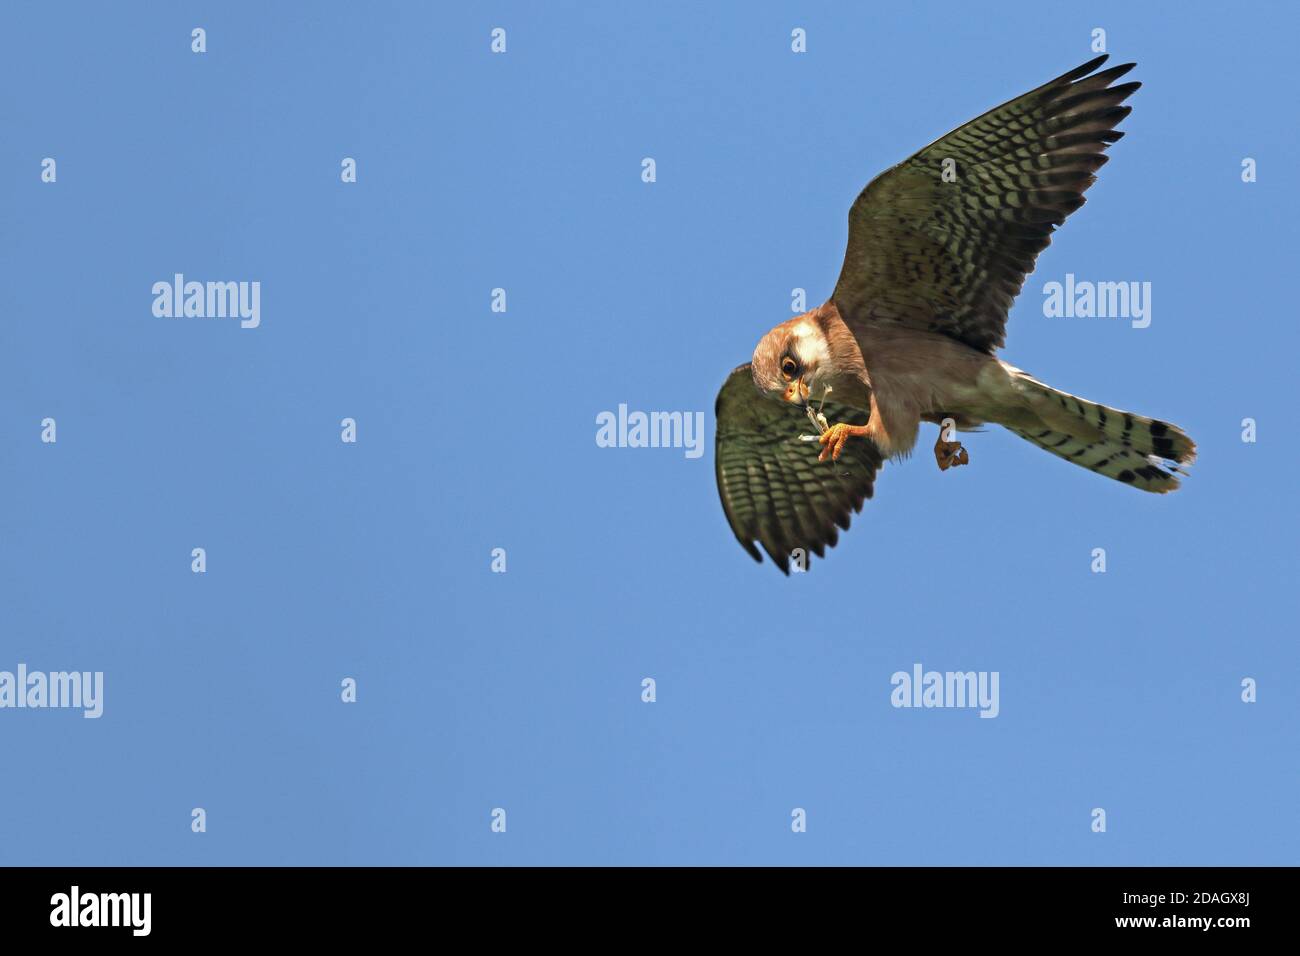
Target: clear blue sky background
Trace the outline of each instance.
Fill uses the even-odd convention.
[[[1276,864],[1300,862],[1295,556],[1296,12],[1286,5],[1002,4],[997,11],[908,4],[307,4],[303,3],[6,4],[1,24],[0,461],[0,668],[104,670],[105,715],[0,710],[0,863],[127,864],[979,864]],[[927,451],[882,471],[875,498],[827,561],[790,580],[746,557],[729,533],[714,491],[712,405],[722,379],[789,310],[792,287],[822,302],[839,272],[849,203],[870,177],[965,120],[1088,59],[1094,26],[1145,85],[1089,203],[1056,237],[1012,312],[1007,359],[1065,390],[1181,423],[1201,446],[1193,476],[1176,496],[1149,497],[1048,456],[999,428],[971,438],[972,467],[940,474]],[[262,327],[153,317],[150,286],[173,275],[262,281]],[[892,709],[889,675],[916,662],[935,669],[1000,671],[1002,715]],[[708,453],[598,448],[594,416],[622,402],[635,409],[707,411]],[[1042,284],[1065,277],[1152,282],[1153,324],[1042,317]],[[341,157],[358,159],[359,183],[339,182]],[[494,26],[508,30],[508,54],[488,53]],[[791,28],[808,30],[808,54],[790,53]],[[208,573],[190,573],[191,548],[207,548]],[[1242,677],[1258,680],[1258,704],[1239,701]],[[208,53],[190,53],[192,27],[207,28]],[[39,182],[43,157],[58,159],[58,183]],[[508,549],[508,574],[489,572],[494,547]],[[44,417],[58,419],[57,445],[39,442]],[[1259,443],[1241,442],[1242,418],[1259,420]],[[1108,833],[1090,832],[1091,808],[1107,809]],[[1240,182],[1242,158],[1258,160],[1259,182]],[[208,833],[190,832],[191,808],[207,810]],[[338,699],[347,676],[360,682],[355,706]],[[492,808],[507,809],[507,833],[489,832]],[[1108,573],[1089,572],[1094,547],[1107,549]],[[357,445],[339,441],[346,416],[359,422]],[[496,286],[508,289],[508,313],[488,309]],[[791,833],[793,807],[807,809],[808,833]],[[640,181],[644,156],[657,159],[658,183]],[[657,703],[640,701],[645,676],[658,680]]]

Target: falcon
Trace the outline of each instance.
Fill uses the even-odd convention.
[[[871,180],[850,208],[847,248],[840,276],[828,302],[773,328],[759,341],[751,362],[732,371],[716,401],[716,478],[723,509],[737,540],[756,561],[762,561],[759,545],[787,575],[792,557],[823,556],[872,492],[882,462],[910,454],[923,421],[941,426],[934,453],[941,470],[968,464],[971,457],[954,434],[996,423],[1060,458],[1146,492],[1173,492],[1197,452],[1191,439],[1173,424],[1091,402],[1043,383],[993,354],[1004,344],[1008,310],[1056,227],[1079,207],[1131,107],[1122,105],[1141,84],[1117,83],[1135,64],[1099,69],[1108,57],[1103,55],[972,120]],[[803,435],[811,419],[819,434]]]

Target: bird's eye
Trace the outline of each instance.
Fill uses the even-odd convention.
[[[796,375],[798,368],[797,364],[791,357],[786,357],[783,361],[781,367],[782,373],[787,380],[792,380]]]

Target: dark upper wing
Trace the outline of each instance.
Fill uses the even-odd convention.
[[[1007,311],[1056,226],[1084,202],[1083,192],[1096,180],[1094,174],[1106,161],[1103,150],[1124,135],[1113,129],[1132,109],[1118,105],[1141,86],[1137,82],[1108,86],[1134,66],[1130,63],[1089,75],[1108,58],[1102,56],[963,125],[872,180],[855,201],[849,213],[849,236],[844,265],[832,298],[849,325],[885,321],[945,334],[986,352],[1003,344]],[[944,163],[948,159],[955,161],[955,180],[944,182]]]
[[[720,391],[716,403],[716,475],[722,505],[732,529],[740,543],[758,561],[762,561],[756,540],[783,572],[788,573],[791,552],[798,547],[823,557],[825,547],[837,544],[838,528],[849,528],[851,512],[860,511],[864,499],[872,497],[874,477],[881,464],[880,452],[869,439],[850,438],[838,462],[818,462],[821,444],[801,441],[798,436],[815,431],[802,409],[765,398],[756,390],[748,363],[733,370]],[[865,425],[869,413],[827,402],[824,410],[830,421]]]

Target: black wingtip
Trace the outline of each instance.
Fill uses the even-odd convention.
[[[789,576],[789,556],[783,549],[776,546],[775,544],[759,540],[763,550],[781,572]],[[747,549],[754,549],[753,543],[747,544]],[[755,554],[756,549],[750,551]]]
[[[1135,62],[1124,63],[1095,74],[1089,78],[1092,84],[1109,84],[1130,72],[1137,66]]]
[[[1073,83],[1087,78],[1089,85],[1093,86],[1104,77],[1104,81],[1107,85],[1129,72],[1137,66],[1136,62],[1123,63],[1092,76],[1098,68],[1108,60],[1110,54],[1103,54],[1056,78],[1047,85],[1054,86]]]
[[[1052,82],[1055,84],[1072,82],[1090,74],[1109,59],[1109,54],[1103,54],[1062,75]]]

